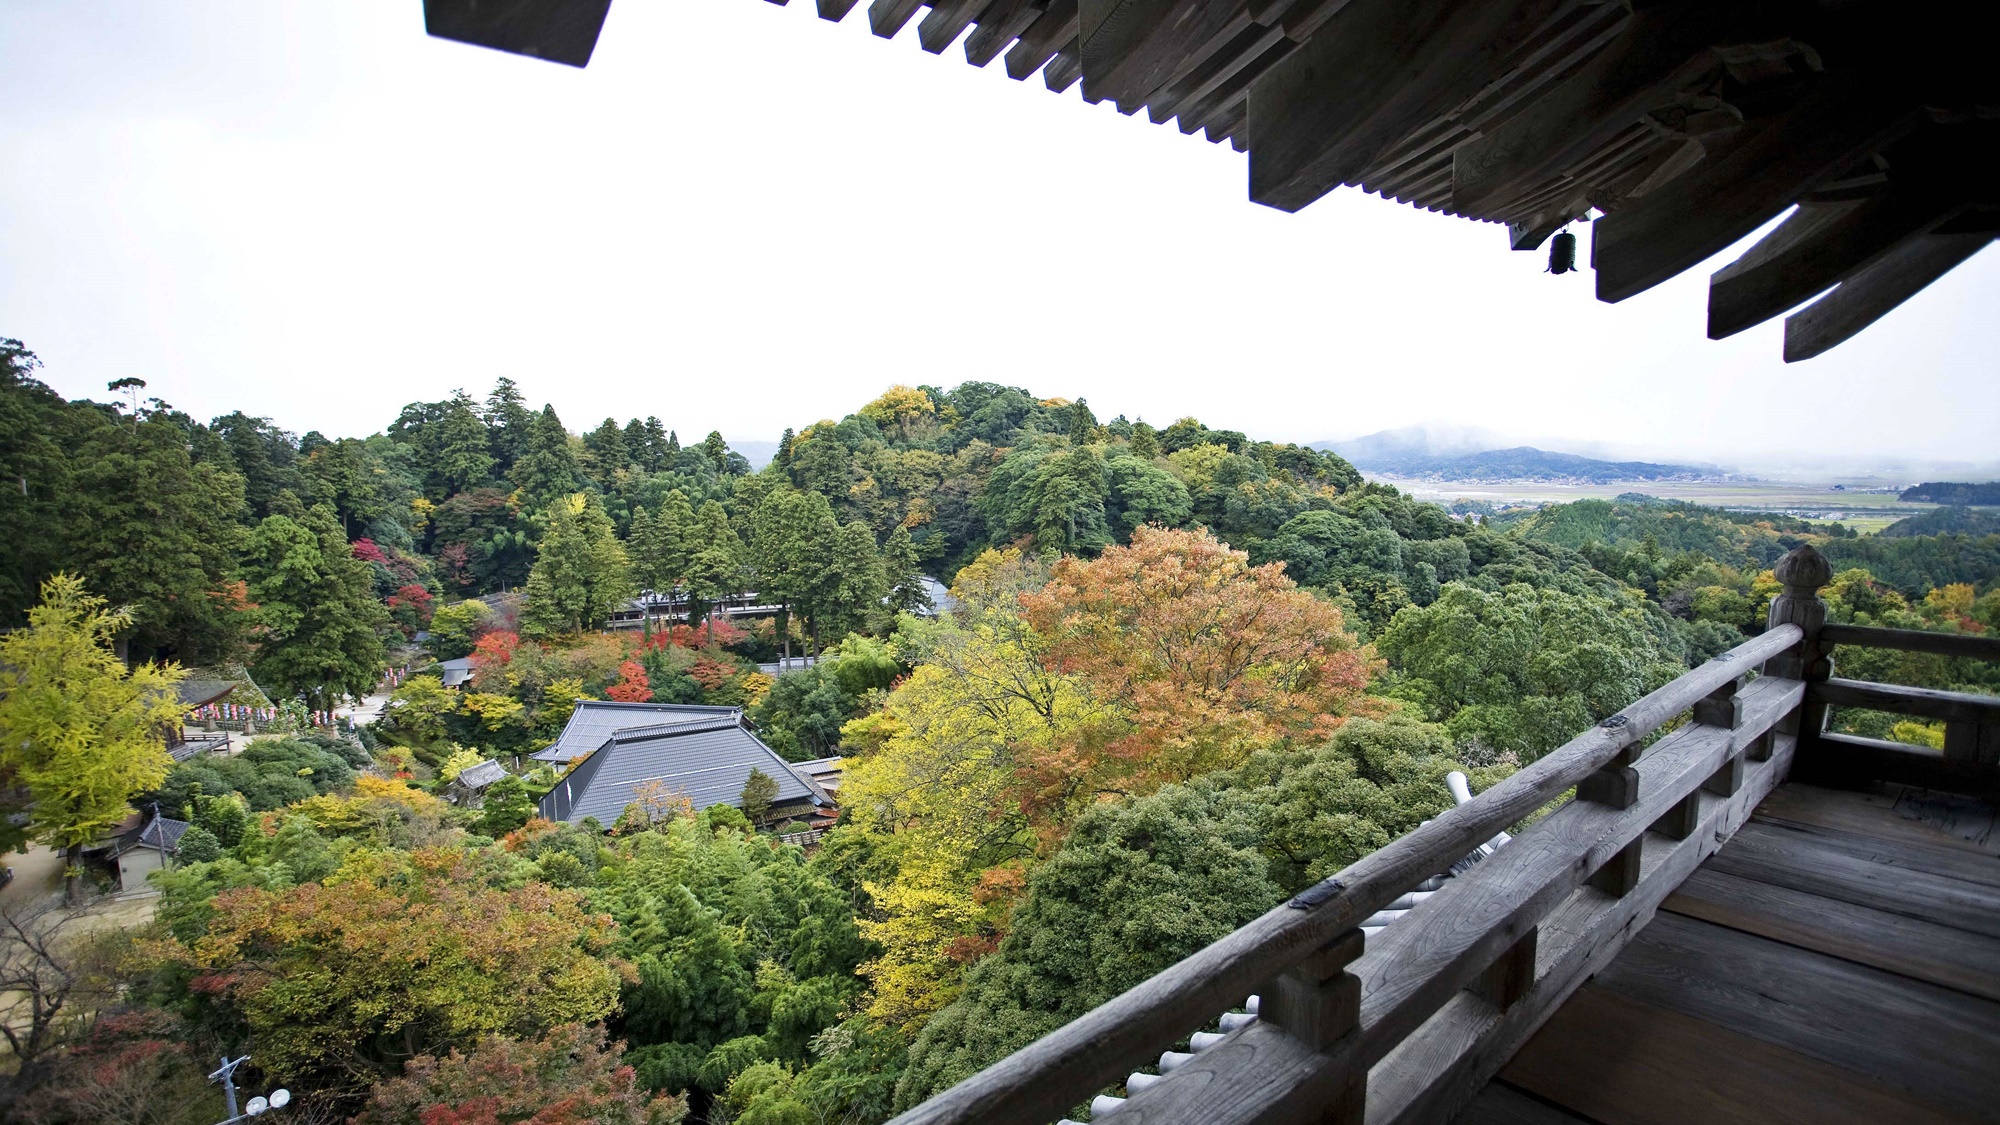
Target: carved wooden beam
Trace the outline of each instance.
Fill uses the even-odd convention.
[[[1007,74],[1016,80],[1024,80],[1047,64],[1063,46],[1077,38],[1078,10],[1076,0],[1051,0],[1047,10],[1027,28],[1006,55]]]
[[[977,27],[965,40],[965,50],[968,62],[977,67],[985,67],[1046,12],[1046,0],[1039,6],[1032,0],[995,0],[979,17]]]
[[[1759,125],[1746,125],[1730,143],[1673,182],[1670,190],[1658,191],[1609,213],[1595,223],[1592,250],[1599,300],[1614,302],[1626,299],[1700,263],[1742,237],[1811,190],[1916,125],[1921,117],[1918,107],[1873,84],[1830,75],[1822,79],[1789,110]]]
[[[424,0],[425,31],[432,36],[582,67],[588,63],[606,18],[611,0]]]
[[[1964,207],[1964,197],[1958,192],[1894,188],[1877,198],[1842,204],[1806,204],[1736,262],[1712,275],[1709,293],[1708,334],[1711,339],[1722,339],[1774,317],[1868,267],[1914,235],[1932,231]]]
[[[1869,267],[1858,272],[1816,302],[1786,319],[1784,361],[1795,362],[1812,358],[1848,340],[1993,242],[1992,233],[1968,234],[1920,234],[1909,239]]]
[[[1248,116],[1252,201],[1288,211],[1297,211],[1343,183],[1356,181],[1377,157],[1412,131],[1472,96],[1503,73],[1507,62],[1563,5],[1557,0],[1351,0],[1294,52],[1251,84]]]

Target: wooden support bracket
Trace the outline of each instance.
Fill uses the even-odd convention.
[[[1640,752],[1637,746],[1628,746],[1604,766],[1584,779],[1577,787],[1577,799],[1602,804],[1621,809],[1633,807],[1639,800],[1639,777],[1633,766]]]
[[[1733,796],[1742,786],[1746,766],[1744,754],[1738,753],[1732,755],[1704,784],[1703,788],[1706,792],[1725,797]]]
[[[1645,838],[1642,834],[1614,855],[1592,875],[1589,881],[1590,886],[1606,894],[1616,897],[1622,897],[1631,892],[1638,882],[1643,860],[1643,842]]]
[[[1360,981],[1345,968],[1362,955],[1364,943],[1363,931],[1356,929],[1343,934],[1276,978],[1260,999],[1259,1019],[1278,1027],[1317,1050],[1325,1048],[1357,1025],[1359,1012]]]
[[[1503,953],[1468,988],[1504,1011],[1523,996],[1534,982],[1539,929],[1531,928]]]
[[[1699,822],[1700,808],[1700,798],[1698,793],[1690,793],[1651,825],[1651,830],[1673,840],[1685,840],[1694,831]]]

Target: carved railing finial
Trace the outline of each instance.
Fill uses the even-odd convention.
[[[1783,586],[1786,594],[1796,598],[1808,598],[1816,596],[1817,591],[1829,583],[1833,576],[1832,566],[1820,552],[1808,543],[1788,552],[1774,567],[1774,575]]]

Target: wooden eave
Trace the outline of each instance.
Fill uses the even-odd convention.
[[[867,15],[874,33],[889,38],[917,18],[919,45],[935,54],[960,41],[973,66],[1000,58],[1017,81],[1036,73],[1058,93],[1081,81],[1083,96],[1249,153],[1251,200],[1293,212],[1344,185],[1445,214],[1507,225],[1514,250],[1535,250],[1560,228],[1595,214],[1591,256],[1599,299],[1616,303],[1696,266],[1797,204],[1802,209],[1712,280],[1708,334],[1719,339],[1814,300],[1786,320],[1785,359],[1803,360],[1844,342],[1991,242],[2000,229],[2000,197],[1986,168],[2000,150],[2000,17],[1991,5],[1873,0],[987,0],[872,0]],[[584,65],[608,7],[608,0],[425,0],[431,34]],[[845,19],[857,0],[815,0],[823,19]]]

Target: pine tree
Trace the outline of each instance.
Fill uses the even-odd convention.
[[[378,681],[385,664],[382,637],[390,627],[387,611],[373,596],[370,566],[355,558],[330,509],[317,506],[294,516],[274,513],[253,529],[246,564],[250,597],[264,631],[251,666],[253,677],[275,698],[302,698],[314,709],[332,708],[343,696],[364,696]]]
[[[774,459],[775,464],[782,470],[788,470],[791,462],[793,445],[796,439],[794,430],[788,426],[783,432]]]
[[[42,603],[30,610],[28,627],[0,635],[0,771],[31,794],[29,833],[66,853],[70,899],[80,893],[81,850],[128,816],[131,795],[160,785],[170,764],[159,732],[178,722],[182,713],[174,687],[181,677],[179,668],[148,663],[128,671],[111,650],[113,638],[131,623],[124,611],[109,611],[103,598],[91,596],[80,579],[59,573],[41,585]]]

